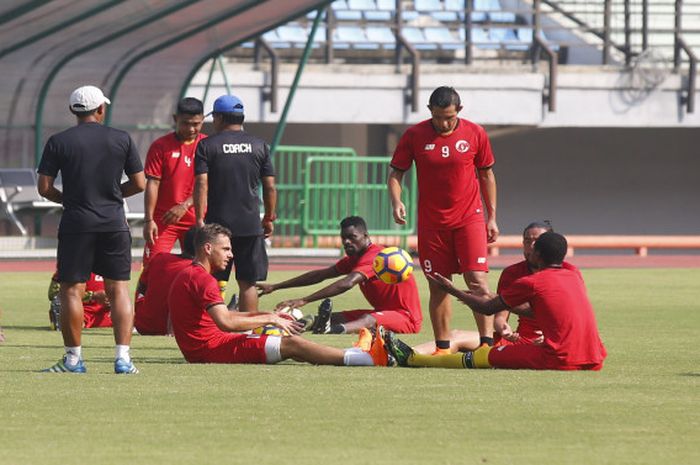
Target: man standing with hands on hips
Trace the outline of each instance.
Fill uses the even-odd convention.
[[[458,116],[462,108],[460,97],[453,87],[442,86],[434,90],[429,99],[431,118],[409,128],[401,138],[392,158],[388,186],[395,223],[406,224],[406,209],[401,200],[401,183],[405,172],[415,163],[418,182],[418,241],[419,257],[423,271],[428,274],[438,273],[449,278],[453,273],[461,273],[469,289],[475,294],[486,295],[489,291],[486,279],[487,265],[487,242],[495,242],[499,233],[496,218],[496,182],[492,167],[495,163],[489,139],[482,127]],[[433,281],[429,280],[430,295],[429,306],[436,344],[436,354],[449,353],[452,306],[449,294]],[[482,344],[493,345],[493,317],[474,313]],[[488,216],[484,220],[484,206]]]
[[[268,143],[243,131],[244,109],[242,101],[234,95],[224,95],[216,99],[212,112],[215,134],[199,142],[196,150],[195,167],[194,201],[197,226],[203,226],[205,222],[222,224],[232,232],[233,261],[228,262],[226,269],[215,275],[221,287],[229,278],[232,265],[235,265],[236,279],[239,289],[239,309],[243,312],[254,312],[258,310],[258,297],[255,282],[267,280],[268,260],[264,240],[273,233],[276,207],[276,193],[274,173]],[[259,185],[262,185],[264,215],[261,221],[258,192]]]

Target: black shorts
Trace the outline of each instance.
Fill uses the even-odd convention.
[[[264,236],[249,236],[231,237],[233,255],[233,259],[225,270],[213,274],[218,281],[228,281],[230,277],[232,266],[235,265],[235,273],[237,281],[258,282],[267,280],[268,264],[268,258],[266,250]]]
[[[130,281],[131,261],[131,235],[129,231],[119,231],[117,232],[99,232],[89,233],[59,234],[57,257],[58,261],[57,277],[59,282],[71,283],[76,282],[84,283],[88,281],[92,271],[106,279],[122,281]]]

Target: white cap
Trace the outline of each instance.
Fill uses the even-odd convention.
[[[70,109],[76,112],[85,112],[93,110],[97,108],[104,103],[111,104],[110,100],[104,96],[103,92],[97,87],[88,85],[80,87],[73,91],[69,99],[69,105]]]

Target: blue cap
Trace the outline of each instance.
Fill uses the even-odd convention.
[[[219,97],[215,100],[212,112],[207,115],[207,116],[213,113],[233,113],[244,114],[244,107],[242,101],[238,97],[231,95],[224,95]]]

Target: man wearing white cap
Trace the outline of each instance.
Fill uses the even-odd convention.
[[[124,215],[123,199],[144,190],[145,180],[142,164],[134,142],[126,132],[103,126],[106,105],[111,103],[96,86],[83,86],[72,92],[69,101],[69,111],[77,117],[77,125],[50,137],[45,146],[39,168],[38,190],[41,195],[50,200],[62,204],[64,208],[58,232],[58,263],[57,278],[60,283],[61,317],[61,328],[66,352],[62,360],[44,371],[58,373],[86,373],[86,368],[82,358],[81,333],[83,318],[82,298],[85,292],[85,284],[92,271],[104,277],[105,290],[110,302],[116,346],[114,370],[118,375],[139,373],[131,360],[129,349],[133,324],[133,315],[128,286],[131,268],[131,234]],[[53,185],[59,171],[62,175],[63,191],[59,190]],[[128,181],[121,182],[123,172],[128,176]]]
[[[196,149],[194,199],[197,224],[201,227],[205,222],[222,224],[232,232],[233,261],[228,263],[227,268],[215,275],[221,287],[222,281],[228,281],[233,263],[236,270],[236,279],[239,286],[239,309],[244,312],[254,312],[258,310],[258,297],[255,282],[267,280],[268,261],[264,239],[273,233],[273,223],[276,218],[276,193],[273,168],[268,143],[243,131],[244,107],[240,99],[232,95],[224,95],[216,99],[213,110],[213,123],[216,134],[200,141]],[[264,215],[261,221],[258,191],[260,184],[263,192]]]

